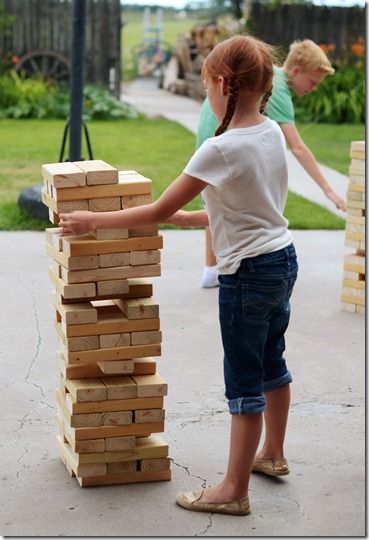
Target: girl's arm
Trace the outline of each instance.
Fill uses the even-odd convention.
[[[165,221],[198,195],[208,184],[201,180],[186,174],[182,173],[164,192],[158,200],[150,204],[122,210],[107,212],[101,212],[79,211],[66,214],[60,214],[60,220],[59,225],[62,229],[62,234],[83,234],[92,230],[101,229],[129,228],[161,223]]]
[[[165,222],[182,227],[206,227],[209,223],[208,216],[205,210],[193,211],[186,211],[180,210],[168,218]]]

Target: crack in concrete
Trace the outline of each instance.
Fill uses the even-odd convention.
[[[205,489],[207,486],[207,480],[201,477],[190,472],[189,468],[176,462],[175,462],[173,458],[170,458],[170,461],[175,465],[179,467],[184,469],[190,477],[197,478],[202,481],[201,487]]]
[[[208,523],[204,530],[198,533],[195,533],[194,536],[202,536],[206,535],[208,531],[209,531],[213,524],[213,517],[214,513],[211,513],[208,517],[209,522]]]
[[[43,387],[35,382],[31,378],[31,372],[35,364],[39,357],[42,341],[42,339],[40,330],[39,319],[37,310],[36,299],[32,291],[32,289],[28,288],[19,275],[14,271],[14,275],[18,282],[21,287],[27,292],[31,299],[32,310],[33,312],[37,337],[36,349],[32,358],[29,364],[24,381],[28,384],[32,385],[40,391],[42,398],[46,398]],[[45,401],[40,401],[48,406]]]
[[[17,464],[20,464],[22,467],[18,470],[16,472],[16,476],[18,480],[20,475],[26,468],[26,467],[21,461],[25,454],[28,454],[28,451],[26,447],[23,447],[23,452],[19,458],[17,460]]]

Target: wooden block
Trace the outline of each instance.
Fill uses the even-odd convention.
[[[89,210],[89,204],[87,200],[74,200],[72,201],[67,201],[57,202],[56,207],[56,211],[58,214],[63,213],[69,213],[75,211],[82,211]]]
[[[102,268],[109,267],[113,267],[126,266],[130,265],[130,252],[124,252],[122,253],[113,253],[101,254],[99,257],[99,266]]]
[[[152,196],[150,195],[133,195],[129,196],[125,196],[121,197],[121,205],[122,209],[130,208],[148,204],[152,203]]]
[[[166,470],[162,471],[145,471],[129,472],[103,476],[76,478],[81,487],[122,484],[147,482],[162,481],[167,481],[171,480],[171,470]]]
[[[347,210],[347,214],[348,216],[365,217],[366,214],[365,209],[361,209],[348,207]]]
[[[58,227],[53,227],[55,228],[48,228],[45,230],[46,240],[47,243],[58,251],[62,251],[62,238],[61,233],[62,229]]]
[[[82,478],[92,476],[103,476],[107,474],[107,464],[103,463],[96,463],[84,464],[78,465],[78,457],[72,449],[69,444],[63,442],[62,436],[58,435],[57,438],[59,448],[69,465],[72,469],[76,476]]]
[[[96,362],[101,371],[105,375],[126,375],[134,373],[134,360],[125,360],[121,361],[106,361]]]
[[[96,240],[90,235],[67,237],[62,240],[63,248],[63,252],[70,256],[89,255],[93,254],[116,253],[157,249],[161,249],[163,244],[163,240],[162,236],[137,238],[131,238],[120,240]]]
[[[52,282],[59,291],[64,298],[69,299],[88,299],[96,297],[96,287],[95,283],[86,283],[70,284],[66,284],[65,281],[58,277],[52,269],[53,268],[49,267],[49,277]]]
[[[134,195],[151,194],[152,190],[152,185],[151,180],[141,177],[143,178],[136,178],[131,180],[127,179],[119,180],[117,184],[105,185],[94,185],[71,188],[60,188],[55,190],[54,197],[56,201],[62,201],[86,199],[94,199],[108,197],[123,197],[129,195]]]
[[[85,161],[81,161],[73,162],[73,164],[83,171],[86,176],[86,181],[87,185],[115,184],[118,183],[118,170],[107,163],[101,160],[87,160]]]
[[[136,237],[153,236],[157,236],[158,234],[158,230],[159,230],[157,225],[148,225],[148,226],[132,228],[129,229],[129,237]]]
[[[120,279],[116,280],[97,281],[96,285],[97,287],[97,292],[98,296],[107,296],[114,297],[117,295],[123,295],[129,293],[129,284],[128,280],[124,279]]]
[[[355,201],[357,200],[348,199],[347,202],[347,207],[363,209],[365,210],[365,200]]]
[[[133,460],[134,461],[129,461],[113,463],[108,463],[107,466],[107,474],[110,475],[119,474],[129,472],[135,472],[137,469],[137,462]]]
[[[161,348],[160,344],[151,344],[149,345],[144,345],[121,347],[108,348],[85,351],[72,352],[66,351],[65,356],[67,364],[75,364],[80,362],[86,364],[92,364],[103,361],[112,360],[124,360],[149,356],[160,356],[161,352]]]
[[[161,343],[162,341],[162,335],[161,331],[147,331],[145,332],[132,332],[131,337],[131,344],[134,345],[144,345],[152,343]]]
[[[133,450],[136,445],[136,437],[115,437],[105,438],[105,444],[106,452],[111,452],[119,455],[118,459],[122,459],[122,452],[129,450]],[[114,459],[115,455],[113,458]]]
[[[93,212],[117,211],[121,209],[120,204],[120,197],[104,197],[102,198],[96,198],[88,200],[88,209]]]
[[[170,470],[170,459],[166,457],[165,457],[160,458],[144,459],[139,462],[140,464],[140,470],[143,471],[166,471]]]
[[[128,377],[123,377],[101,378],[106,386],[107,390],[107,400],[120,400],[136,398],[137,396],[137,386],[135,382],[132,378],[127,376]]]
[[[163,409],[163,397],[135,398],[137,397],[129,398],[125,397],[122,399],[110,399],[102,401],[92,402],[78,402],[72,397],[70,393],[67,393],[66,401],[66,407],[71,414],[81,414],[106,412],[123,411],[134,411],[138,410],[143,411],[148,409],[153,410]],[[157,420],[159,421],[163,421],[164,417]]]
[[[70,427],[97,427],[102,425],[102,413],[89,413],[87,414],[83,414],[71,415],[70,422]]]
[[[163,396],[167,395],[167,384],[161,376],[157,373],[153,375],[147,375],[139,376],[133,375],[132,378],[137,385],[137,397],[144,397]]]
[[[46,164],[42,165],[42,176],[48,183],[57,188],[71,188],[86,185],[86,174],[79,168],[71,162],[60,162],[62,163]]]
[[[365,240],[365,232],[353,232],[346,230],[345,235],[345,236],[347,239],[363,241]]]
[[[129,237],[128,229],[124,229],[122,228],[120,229],[100,229],[93,231],[90,233],[95,239],[100,240],[121,239],[125,239]]]
[[[359,174],[365,174],[365,160],[354,158],[351,161],[349,168],[349,173],[354,175]]]
[[[108,390],[106,386],[101,379],[95,378],[97,379],[76,379],[74,380],[64,379],[64,384],[67,389],[75,401],[79,402],[94,401],[102,401],[108,399]]]
[[[49,213],[49,221],[55,225],[58,225],[59,223],[59,215],[53,211],[53,210],[49,208],[48,215]],[[44,202],[43,200],[43,196],[42,198],[42,202]]]
[[[365,140],[363,141],[352,141],[350,146],[350,150],[353,151],[359,151],[365,153],[366,147],[366,145]]]
[[[110,412],[102,413],[102,425],[108,426],[109,425],[125,425],[132,424],[133,415],[131,411],[116,411]]]
[[[88,270],[69,270],[63,266],[61,269],[61,276],[66,284],[84,283],[118,280],[124,280],[136,277],[143,277],[160,276],[160,265],[148,264],[147,265],[133,266],[100,268]]]
[[[150,250],[148,251],[134,251],[130,253],[130,257],[129,264],[134,266],[138,265],[153,264],[160,264],[160,255],[161,255],[159,250]]]
[[[364,306],[365,304],[365,298],[359,296],[346,294],[342,294],[341,296],[341,300],[343,303],[352,304],[356,304]]]
[[[129,425],[123,425],[91,427],[75,428],[71,428],[74,432],[75,436],[75,440],[80,440],[111,437],[124,436],[146,437],[153,433],[159,433],[164,431],[164,423],[157,423],[137,424],[133,423]]]
[[[105,446],[106,450],[102,452],[97,452],[76,456],[75,458],[78,465],[85,463],[116,463],[134,461],[141,459],[152,459],[166,457],[168,456],[168,446],[164,440],[158,435],[152,435],[148,437],[142,437],[138,439],[134,437],[111,437],[105,439]],[[75,440],[68,434],[66,438],[72,449],[74,450]],[[111,447],[116,448],[116,450],[107,450]]]
[[[347,203],[350,204],[352,200],[353,201],[364,201],[365,203],[365,193],[357,191],[351,190],[350,189],[347,193]]]
[[[161,422],[165,420],[165,411],[161,408],[159,409],[151,409],[139,410],[135,410],[134,415],[134,422],[138,423],[153,422]],[[149,399],[151,398],[146,398]]]
[[[58,413],[57,417],[57,421],[59,428],[62,433],[64,437],[68,442],[73,450],[78,454],[90,454],[94,455],[104,453],[106,445],[105,443],[105,439],[91,439],[84,441],[77,441],[73,439],[73,432],[72,428],[68,427],[62,411],[59,405],[57,404]],[[78,458],[79,462],[83,461],[79,455]],[[97,459],[92,461],[93,463],[98,461]]]
[[[59,351],[57,354],[57,363],[59,370],[63,377],[72,380],[74,379],[85,378],[91,379],[106,375],[99,366],[100,362],[93,364],[85,364],[83,363],[67,365],[63,352]],[[126,367],[119,372],[119,375],[125,375],[129,374],[140,375],[148,375],[156,373],[156,362],[151,358],[139,358],[132,360],[125,360]]]
[[[99,348],[99,336],[85,336],[79,337],[67,338],[66,346],[68,351],[83,351],[94,350]]]
[[[74,451],[79,454],[89,454],[104,453],[106,445],[105,443],[105,439],[95,439],[79,441],[75,441],[73,438],[72,430],[66,423],[65,419],[61,410],[58,405],[58,413],[57,420],[61,430],[64,436],[68,441]]]
[[[365,175],[350,175],[349,178],[350,185],[363,184],[365,184]]]
[[[346,311],[350,312],[355,313],[356,310],[355,305],[355,304],[350,303],[342,302],[342,308]]]
[[[143,319],[148,318],[150,319],[159,317],[159,305],[154,303],[151,298],[139,298],[135,299],[115,299],[116,304],[122,311],[128,319]]]
[[[131,345],[131,333],[120,333],[118,334],[113,334],[101,335],[99,336],[100,348],[118,347],[123,346],[127,346]]]

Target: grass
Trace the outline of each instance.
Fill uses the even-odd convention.
[[[140,118],[136,120],[102,121],[90,122],[88,126],[95,159],[102,159],[120,169],[134,169],[153,180],[154,199],[158,197],[172,180],[181,172],[193,152],[195,140],[194,135],[176,123],[161,119],[152,119]],[[44,229],[49,223],[29,219],[26,213],[19,210],[17,200],[20,191],[41,182],[41,164],[58,161],[64,122],[59,120],[0,120],[0,145],[2,149],[0,159],[0,230]],[[344,220],[325,209],[290,192],[285,213],[292,229],[344,229]],[[331,132],[325,131],[325,125],[309,125],[307,132],[317,148],[316,153],[321,162],[325,149],[327,133],[341,143],[336,153],[332,151],[335,161],[343,171],[347,171],[350,160],[348,150],[350,141],[363,137],[363,128],[359,126],[333,126]],[[202,200],[198,197],[188,205],[187,209],[202,209]],[[85,148],[82,155],[87,159],[87,153]],[[333,165],[328,160],[326,165]],[[302,135],[307,140],[306,133]]]
[[[351,141],[358,140],[365,140],[365,125],[345,125],[323,124],[315,124],[311,123],[305,124],[298,123],[297,127],[303,139],[310,149],[318,161],[346,175],[347,175],[350,161],[349,154]]]

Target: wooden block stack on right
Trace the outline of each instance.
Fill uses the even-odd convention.
[[[347,212],[345,238],[345,245],[356,250],[351,254],[345,255],[344,268],[343,288],[341,297],[343,309],[352,312],[365,313],[365,222],[366,217],[365,198],[365,141],[352,141],[350,151],[351,162],[349,170],[349,183],[347,195]]]

